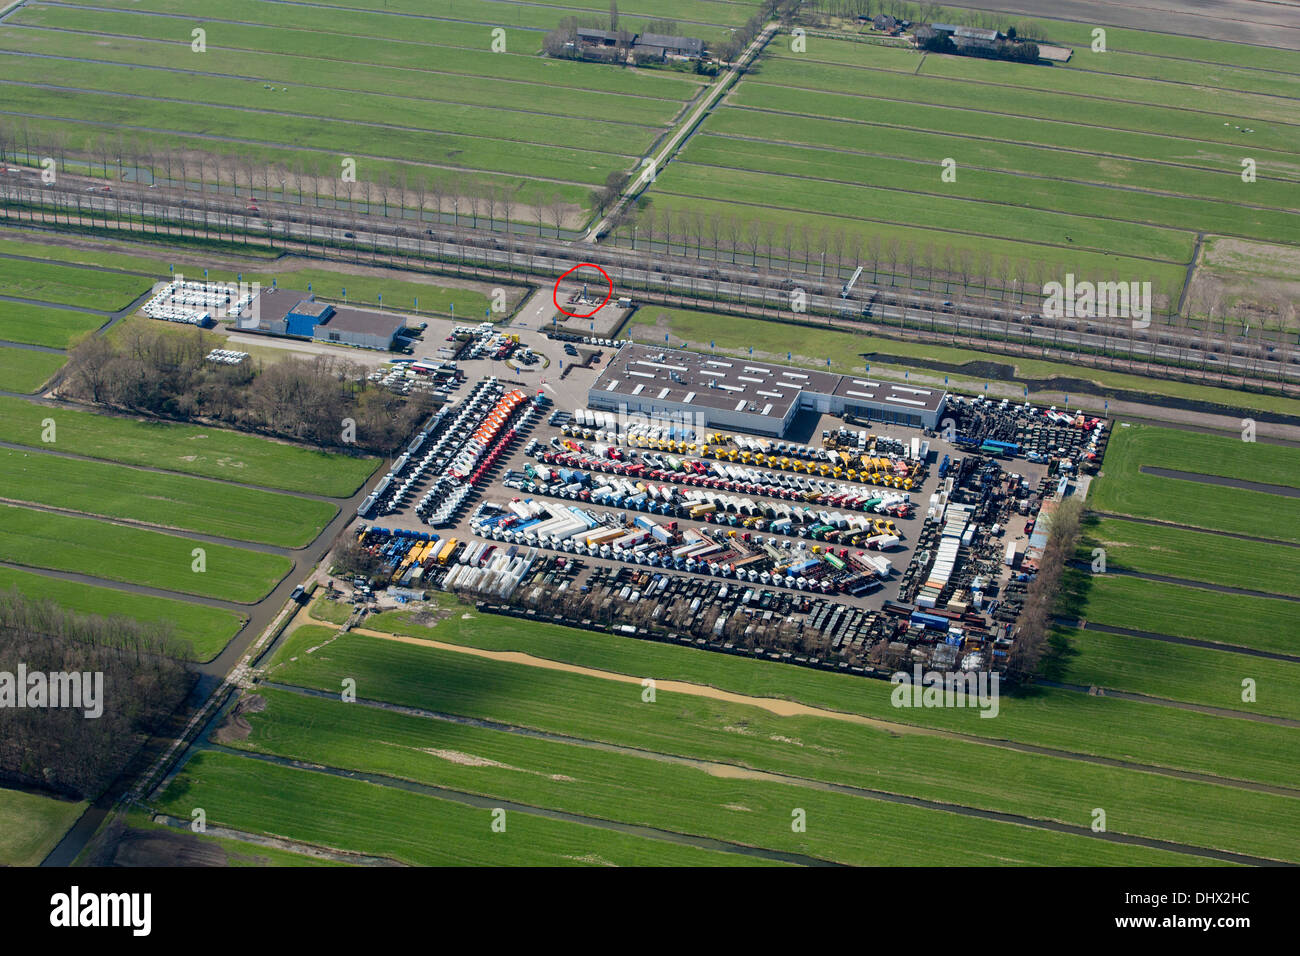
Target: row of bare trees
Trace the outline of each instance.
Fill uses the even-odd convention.
[[[1048,646],[1056,606],[1062,591],[1062,579],[1067,562],[1074,557],[1083,511],[1083,501],[1076,497],[1069,497],[1059,502],[1051,515],[1049,536],[1034,580],[1027,589],[1023,609],[1018,619],[1015,634],[1015,643],[1009,662],[1010,674],[1019,679],[1032,677],[1036,672]]]
[[[97,207],[75,187],[66,205],[52,207],[68,226],[111,226],[119,215],[141,231],[176,235],[176,223],[160,224],[146,212],[155,196],[148,184],[155,178],[188,196],[179,211],[179,234],[226,242],[247,242],[255,219],[273,242],[289,239],[291,223],[310,254],[316,241],[329,248],[349,247],[359,260],[362,249],[346,237],[367,223],[397,221],[392,227],[417,240],[414,261],[423,260],[430,233],[450,230],[451,246],[436,245],[435,256],[464,258],[464,243],[482,243],[487,236],[511,253],[529,242],[527,235],[564,237],[579,208],[558,191],[523,202],[520,186],[470,181],[417,167],[380,168],[375,176],[354,181],[343,178],[322,157],[300,157],[291,164],[256,163],[246,157],[143,147],[137,150],[121,135],[97,138],[92,150],[97,168],[125,170],[110,196]],[[1062,278],[1049,263],[939,242],[905,241],[885,231],[869,235],[854,230],[741,217],[704,208],[675,209],[643,201],[622,207],[612,233],[614,245],[700,264],[699,269],[725,262],[757,269],[759,284],[776,288],[781,281],[806,286],[810,280],[838,283],[860,265],[865,269],[860,288],[877,288],[883,296],[915,294],[954,300],[954,312],[967,305],[1014,306],[1035,314],[1045,281]],[[1155,355],[1158,345],[1183,353],[1201,338],[1200,370],[1223,379],[1214,355],[1244,357],[1250,368],[1241,377],[1284,381],[1286,369],[1273,355],[1269,330],[1294,328],[1296,303],[1283,284],[1256,288],[1249,319],[1241,317],[1235,298],[1204,283],[1190,293],[1180,311],[1180,287],[1157,288],[1151,331],[1139,331],[1130,322],[1059,320],[1028,321],[1020,330],[989,328],[988,316],[947,321],[956,344],[959,324],[971,335],[1019,343],[1027,352],[1057,349],[1063,331],[1103,335],[1102,355],[1113,349],[1118,361],[1172,361]],[[47,154],[61,172],[71,160],[65,138],[18,119],[0,119],[0,155],[22,160]],[[0,192],[18,217],[49,219],[38,180],[5,175],[0,180]],[[625,183],[624,174],[612,174],[590,199],[598,210],[612,205]],[[1078,275],[1095,283],[1124,279],[1112,269],[1109,275]],[[244,201],[264,204],[258,213],[245,210]],[[372,239],[372,257],[380,256],[378,241]],[[689,277],[693,296],[700,284]]]
[[[192,680],[179,659],[193,654],[187,644],[177,641],[169,625],[148,626],[132,619],[73,614],[48,601],[31,601],[16,590],[0,591],[0,671],[29,704],[35,701],[30,674],[100,674],[102,715],[88,718],[86,707],[16,706],[13,698],[0,707],[0,777],[80,797],[94,798],[115,778],[148,736],[182,701]],[[20,669],[29,676],[25,684],[17,685]],[[82,685],[93,693],[95,681]]]
[[[128,328],[120,338],[92,337],[73,350],[59,392],[84,401],[127,411],[187,421],[210,421],[326,447],[386,454],[407,438],[430,409],[428,395],[420,391],[404,397],[367,381],[365,366],[322,356],[309,359],[286,358],[270,365],[249,361],[234,367],[208,363],[205,356],[214,348],[223,347],[224,338],[196,328],[181,334],[166,327],[140,326]]]

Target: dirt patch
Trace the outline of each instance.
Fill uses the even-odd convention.
[[[212,842],[200,840],[198,836],[189,831],[145,831],[129,829],[123,833],[112,854],[109,865],[123,867],[220,867],[228,865],[228,855],[222,846]]]
[[[246,694],[239,699],[229,712],[224,722],[212,733],[212,739],[219,744],[229,744],[247,739],[251,732],[251,725],[245,715],[266,710],[266,700],[262,696],[254,694]]]
[[[452,750],[433,748],[418,748],[421,752],[462,766],[477,767],[486,767],[507,770],[545,777],[555,782],[576,782],[576,779],[562,774],[546,774],[539,771],[528,770],[503,763],[487,758]]]
[[[489,767],[514,770],[518,769],[487,758],[479,757],[457,751],[432,748],[419,748],[422,752],[462,766],[481,767]]]
[[[660,680],[655,682],[658,690],[707,698],[724,702],[758,707],[780,716],[810,716],[827,717],[872,727],[894,733],[933,733],[923,729],[879,720],[861,715],[824,709],[777,698],[748,696],[723,690],[710,686],[670,680]],[[520,652],[492,651],[424,639],[414,638],[355,628],[353,633],[393,641],[512,663],[600,678],[607,680],[641,686],[643,678],[590,668],[537,657]],[[734,732],[746,733],[742,728],[728,727]]]
[[[1246,324],[1262,328],[1294,330],[1300,327],[1296,305],[1300,295],[1300,248],[1221,237],[1212,237],[1207,242],[1188,291],[1186,309],[1193,316],[1209,316],[1210,327],[1226,333],[1239,333]]]

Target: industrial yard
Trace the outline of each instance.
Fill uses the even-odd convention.
[[[94,887],[142,886],[163,938],[215,893],[268,911],[375,900],[398,927],[428,914],[410,867],[548,868],[565,868],[841,868],[893,868],[951,893],[955,868],[997,868],[998,929],[1015,903],[1020,935],[1139,928],[1239,929],[1267,923],[1271,875],[1300,866],[1300,344],[1296,331],[1300,18],[1288,4],[1028,2],[997,10],[846,0],[328,0],[316,3],[16,0],[0,15],[0,559],[0,869],[24,867],[4,895],[22,922]],[[475,919],[469,873],[437,903]],[[626,904],[612,873],[583,902]],[[911,925],[873,912],[873,942]],[[348,922],[305,920],[301,943],[328,924],[338,946]]]

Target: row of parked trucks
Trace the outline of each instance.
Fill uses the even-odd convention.
[[[599,428],[594,430],[570,423],[561,427],[562,445],[572,451],[623,460],[655,457],[637,450],[667,452],[669,457],[663,459],[672,470],[704,472],[711,465],[735,463],[742,467],[753,465],[781,472],[846,480],[911,491],[924,480],[926,468],[923,457],[909,461],[901,456],[878,455],[836,450],[824,452],[823,460],[746,449],[711,443],[721,436],[710,435],[704,443],[666,439],[651,440],[629,433],[625,447],[619,448],[617,432]],[[919,440],[915,440],[917,455],[928,455],[928,441],[922,451]],[[694,455],[712,462],[676,456]],[[582,444],[583,440],[595,443],[589,449]],[[734,441],[744,436],[733,436]]]
[[[912,507],[909,493],[881,492],[808,476],[780,475],[714,461],[663,459],[650,455],[639,461],[624,461],[566,447],[563,439],[552,439],[550,452],[539,445],[531,446],[543,465],[615,474],[637,481],[655,481],[820,505],[849,510],[874,512],[900,518],[911,517]]]
[[[837,432],[823,431],[823,446],[818,447],[753,436],[702,431],[690,426],[636,420],[623,424],[615,414],[596,410],[576,409],[570,418],[570,426],[581,431],[605,430],[612,442],[621,440],[628,446],[688,454],[697,454],[702,447],[713,446],[726,455],[773,456],[786,456],[814,462],[833,462],[841,459],[835,452],[879,455],[924,461],[928,455],[929,443],[914,436],[909,442],[887,436],[841,429]]]
[[[892,518],[871,516],[858,511],[842,512],[761,500],[602,475],[574,469],[527,464],[523,473],[509,472],[503,485],[517,490],[572,500],[752,529],[885,550],[898,544],[901,536]],[[884,516],[895,502],[888,498],[875,498],[871,507]],[[853,504],[853,498],[845,498],[840,503]]]
[[[746,531],[679,528],[676,521],[658,522],[643,513],[630,516],[516,498],[502,505],[483,504],[470,521],[474,534],[500,541],[631,563],[689,571],[800,589],[862,593],[890,574],[891,562],[882,555],[840,549],[839,553],[823,546],[761,537]]]
[[[510,598],[536,561],[539,552],[534,548],[522,549],[516,546],[501,548],[489,541],[469,545],[461,554],[459,559],[443,577],[439,586],[446,590],[467,590],[493,597]]]
[[[439,535],[427,532],[371,526],[360,524],[357,533],[358,540],[368,553],[380,559],[382,568],[381,576],[393,584],[405,587],[418,587],[425,579],[430,568],[448,565],[462,542],[454,538],[442,540]]]

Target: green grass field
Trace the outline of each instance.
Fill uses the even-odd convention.
[[[331,453],[219,428],[129,419],[76,410],[41,407],[19,399],[0,397],[0,440],[41,448],[45,419],[53,418],[56,430],[55,449],[74,454],[291,491],[308,492],[340,498],[351,496],[379,465],[377,459]]]
[[[125,307],[150,288],[149,279],[60,264],[0,258],[0,294],[44,302],[112,312]]]
[[[29,394],[37,392],[67,361],[66,354],[35,351],[14,347],[0,347],[0,389]]]
[[[1300,449],[1242,441],[1228,437],[1136,425],[1116,428],[1109,442],[1101,475],[1089,491],[1089,504],[1093,510],[1162,520],[1199,528],[1300,542],[1300,498],[1144,474],[1138,471],[1143,464],[1201,474],[1224,475],[1250,481],[1296,487]]]
[[[195,842],[220,849],[224,855],[224,867],[338,867],[350,864],[304,853],[300,853],[239,839],[194,833],[188,830],[180,831],[164,823],[154,822],[152,815],[133,809],[124,814],[126,838],[131,841],[156,836]],[[177,844],[172,844],[169,849],[174,850]]]
[[[523,203],[546,204],[556,195],[576,209],[589,204],[586,187],[600,183],[613,170],[629,169],[703,84],[699,78],[679,72],[622,70],[537,57],[543,33],[573,11],[560,7],[490,3],[479,0],[332,10],[321,4],[309,12],[237,0],[213,23],[201,3],[165,0],[78,12],[34,3],[13,14],[0,29],[0,48],[16,54],[0,66],[7,102],[29,106],[34,128],[63,130],[73,148],[86,149],[97,134],[92,122],[110,121],[140,130],[145,137],[212,150],[214,137],[229,149],[267,161],[335,164],[340,154],[359,158],[363,180],[402,173],[516,190]],[[704,14],[693,33],[715,39],[753,12],[748,4],[697,0],[675,0],[663,5]],[[175,17],[205,25],[212,51],[201,74],[189,72],[177,58],[190,56],[188,30],[178,38]],[[60,89],[37,90],[31,83],[25,55],[59,58]],[[495,26],[505,27],[505,52],[491,50]]]
[[[340,510],[332,503],[246,488],[202,478],[151,472],[117,464],[0,448],[0,497],[13,501],[41,505],[106,517],[128,519],[164,528],[205,533],[232,539],[290,547],[303,547],[312,541]]]
[[[1141,425],[1118,428],[1109,443],[1106,458],[1108,469],[1115,467],[1126,475],[1143,466],[1153,466],[1201,474],[1230,477],[1254,482],[1300,488],[1300,448],[1266,444],[1223,436]]]
[[[337,689],[336,675],[355,675],[360,698],[382,698],[469,716],[494,712],[503,722],[667,753],[773,771],[811,780],[824,780],[1076,824],[1086,822],[1086,810],[1102,799],[1125,821],[1114,828],[1175,841],[1291,857],[1300,853],[1300,834],[1276,834],[1276,813],[1285,813],[1286,798],[1064,759],[1023,753],[940,736],[890,732],[829,718],[777,717],[764,710],[661,691],[655,707],[639,703],[640,684],[624,685],[533,669],[474,660],[466,672],[462,657],[350,635],[320,647],[335,634],[324,628],[302,628],[276,654],[281,663],[297,656],[300,663],[273,668],[269,680]],[[799,699],[858,712],[876,684],[855,679],[540,624],[530,624],[475,615],[464,622],[457,611],[426,636],[487,648],[514,649],[618,673],[687,680],[740,692]],[[537,692],[520,695],[516,709],[513,675],[538,682]],[[427,633],[388,614],[390,625],[406,633]],[[557,693],[556,707],[540,707],[540,694]],[[437,682],[448,687],[438,694],[418,688]],[[899,713],[886,704],[879,716],[892,720]]]
[[[1093,548],[1105,549],[1108,568],[1133,570],[1272,593],[1300,596],[1300,549],[1240,540],[1213,533],[1149,525],[1120,519],[1092,518],[1085,523],[1079,551],[1080,559],[1091,562]]]
[[[70,347],[83,337],[103,325],[106,320],[102,316],[51,307],[32,306],[6,302],[0,314],[0,340],[4,341],[66,349]]]
[[[1255,48],[1217,43],[1239,55],[1235,64],[1206,69],[1204,45],[1127,30],[1135,51],[1165,46],[1178,51],[1158,60],[1128,52],[1118,64],[1099,56],[1085,57],[1092,66],[1046,67],[940,55],[813,34],[798,52],[784,33],[778,37],[650,190],[660,215],[674,214],[677,239],[721,231],[725,247],[752,253],[757,241],[800,264],[807,245],[815,254],[841,245],[858,264],[871,240],[913,246],[919,259],[951,271],[964,254],[982,271],[981,259],[1004,281],[1070,273],[1106,278],[1119,275],[1152,282],[1157,294],[1179,286],[1195,233],[1215,233],[1293,243],[1300,164],[1293,124],[1300,86],[1291,75],[1244,68]],[[1242,148],[1248,148],[1261,173],[1254,183],[1239,177]],[[955,162],[956,180],[941,179],[941,161]],[[1073,33],[1081,26],[1052,23],[1049,29]]]
[[[1062,627],[1053,638],[1055,649],[1063,658],[1060,679],[1080,684],[1130,692],[1231,710],[1247,714],[1262,714],[1294,719],[1300,718],[1300,704],[1296,692],[1300,683],[1300,665],[1244,656],[1236,653]],[[1244,680],[1254,681],[1255,701],[1243,701]]]
[[[900,709],[891,705],[889,684],[748,661],[718,654],[689,652],[659,645],[545,626],[524,629],[509,619],[477,625],[474,638],[456,636],[463,622],[444,622],[431,633],[387,615],[366,625],[456,643],[493,644],[622,674],[691,681],[741,693],[778,697],[900,724],[1022,742],[1085,754],[1119,755],[1138,762],[1294,786],[1298,778],[1283,729],[1264,725],[1238,727],[1212,717],[1135,702],[1094,698],[1068,691],[1041,690],[1027,696],[1003,699],[997,719],[982,719],[970,709],[944,708]],[[640,699],[618,684],[592,678],[484,661],[428,648],[375,646],[379,642],[350,635],[275,671],[274,680],[335,689],[343,674],[357,679],[359,697],[376,696],[414,706],[514,722],[545,721],[552,729],[592,737],[629,735],[654,749],[674,749],[672,728],[643,728],[644,712],[626,709]],[[567,702],[588,693],[606,701],[596,714],[579,717],[568,711]],[[738,735],[724,744],[765,761],[764,741],[751,742]],[[773,734],[803,730],[805,718],[788,718],[773,727]],[[690,705],[708,714],[726,705],[694,700]],[[810,719],[818,727],[809,734],[831,733],[823,720]],[[791,748],[799,760],[817,759],[805,749]],[[463,674],[463,683],[432,675]],[[846,732],[861,735],[862,728],[846,723]]]
[[[293,566],[286,557],[216,544],[201,544],[181,536],[3,504],[0,508],[0,554],[15,564],[90,575],[106,579],[248,604],[262,600]],[[195,571],[193,549],[201,547],[205,553],[206,571]]]
[[[50,853],[87,807],[86,802],[73,802],[7,789],[0,788],[0,865],[29,867],[36,866]]]
[[[1175,862],[1167,855],[1104,844],[1081,837],[1024,829],[1007,832],[1005,825],[967,819],[937,810],[900,806],[794,784],[722,778],[701,769],[643,757],[542,740],[275,691],[263,691],[269,708],[250,715],[254,733],[238,746],[333,767],[344,767],[573,813],[807,855],[854,865],[888,865],[901,862],[893,843],[937,839],[957,849],[950,861],[953,865],[1063,863]],[[799,835],[789,825],[792,807],[801,807],[816,824]]]
[[[417,793],[303,770],[289,769],[227,754],[197,754],[161,797],[159,809],[187,820],[193,807],[203,806],[210,822],[251,832],[272,834],[317,845],[387,857],[415,865],[435,866],[686,865],[746,865],[766,862],[738,854],[709,851],[520,812],[507,812],[505,832],[492,831],[492,812]]]
[[[1186,637],[1277,653],[1300,654],[1300,602],[1232,594],[1112,574],[1090,575],[1084,572],[1070,571],[1062,590],[1062,602],[1058,611],[1067,617],[1170,636]]]
[[[130,243],[70,246],[10,237],[0,230],[0,255],[42,258],[54,264],[76,264],[142,272],[145,283],[169,275],[171,269],[192,279],[202,278],[204,269],[211,280],[257,282],[268,288],[274,283],[301,291],[309,291],[324,299],[344,300],[357,305],[378,305],[380,294],[386,296],[386,307],[404,311],[474,316],[487,309],[490,303],[485,284],[451,283],[437,277],[394,278],[351,269],[344,263],[331,263],[328,268],[302,266],[268,271],[265,263],[249,262],[241,265],[227,256],[205,259],[203,265],[185,261],[198,255],[192,250],[179,249],[147,250],[151,256],[121,250],[139,248]],[[0,340],[65,347],[73,340],[105,323],[103,317],[47,308],[9,304],[0,318]],[[508,307],[524,294],[524,288],[506,286]]]
[[[14,588],[30,599],[48,599],[71,612],[109,617],[120,616],[149,625],[163,623],[170,625],[176,637],[193,646],[195,660],[203,662],[214,658],[240,630],[246,618],[231,611],[199,604],[117,590],[53,577],[35,572],[0,566],[0,592]]]
[[[310,607],[310,615],[315,619],[341,625],[346,622],[352,613],[351,607],[343,602],[331,600],[323,594],[313,601]]]

